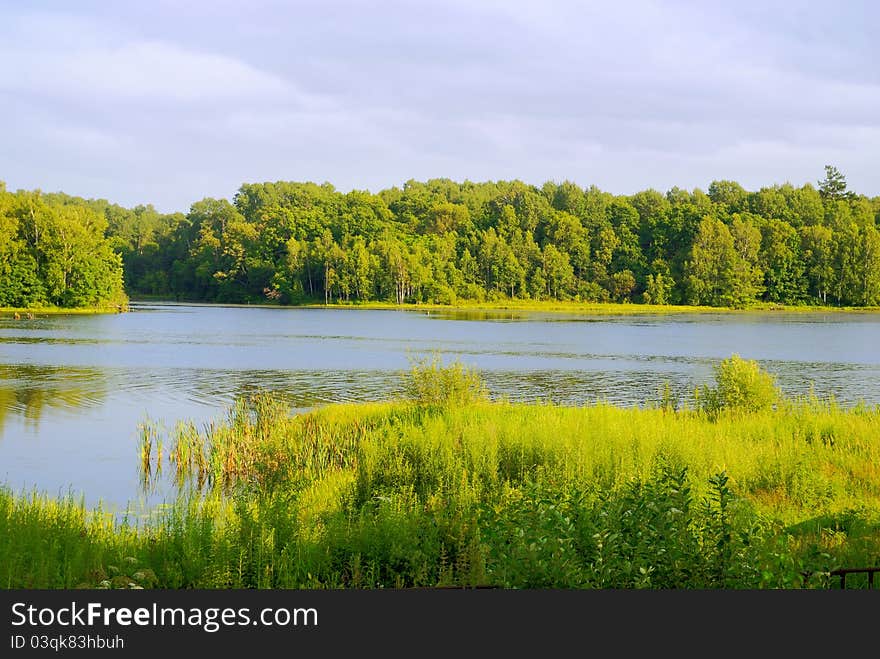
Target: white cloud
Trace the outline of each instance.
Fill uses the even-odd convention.
[[[741,0],[733,7],[693,1],[640,0],[613,2],[497,0],[391,0],[380,5],[352,0],[252,5],[225,1],[178,8],[172,1],[147,7],[120,3],[98,15],[23,14],[0,8],[0,120],[7,129],[0,161],[23,186],[58,188],[127,201],[126,194],[180,210],[202,195],[231,194],[240,182],[284,178],[328,180],[341,189],[398,185],[409,178],[444,176],[460,179],[519,177],[532,182],[566,178],[624,193],[648,187],[707,185],[714,178],[737,178],[747,186],[818,178],[826,161],[840,165],[852,187],[873,195],[879,191],[878,142],[880,95],[876,39],[866,38],[878,10],[842,8],[834,12]],[[85,179],[102,189],[77,189]],[[78,163],[80,178],[71,177],[72,163]],[[125,170],[107,164],[123,158]]]
[[[27,91],[49,95],[62,94],[113,100],[124,99],[147,99],[170,102],[212,101],[234,98],[253,102],[288,99],[296,96],[292,87],[281,79],[254,68],[236,59],[222,55],[193,52],[173,45],[159,42],[137,42],[116,48],[96,48],[85,46],[71,51],[24,53],[7,45],[0,49],[0,78],[0,90]]]
[[[127,29],[118,29],[116,25],[65,15],[39,14],[25,16],[0,25],[0,90],[38,94],[46,98],[82,98],[108,102],[130,101],[175,104],[202,102],[234,102],[245,105],[258,105],[268,103],[290,103],[308,106],[321,105],[322,98],[305,93],[290,81],[252,65],[240,57],[225,53],[206,51],[155,38],[145,38]]]

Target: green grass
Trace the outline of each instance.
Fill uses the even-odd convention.
[[[190,302],[169,300],[167,296],[141,296],[132,298],[132,302],[172,302],[176,304],[254,308],[316,308],[382,310],[410,310],[452,312],[485,311],[509,311],[559,313],[574,313],[590,315],[649,315],[711,313],[737,314],[761,312],[788,313],[817,313],[880,312],[880,307],[851,307],[808,305],[787,305],[759,302],[742,309],[723,307],[684,305],[653,305],[637,303],[615,303],[514,299],[487,301],[458,300],[454,304],[416,303],[397,304],[392,302],[369,301],[335,302],[329,304],[311,303],[288,305],[261,303],[250,304]]]
[[[85,315],[118,313],[121,311],[128,311],[128,303],[123,304],[94,307],[68,308],[61,307],[45,306],[24,308],[8,307],[0,307],[0,317],[14,317],[17,313],[21,319],[26,319],[26,315],[31,314],[36,317],[42,316],[61,315]]]
[[[388,302],[357,302],[349,303],[339,302],[327,305],[319,304],[308,304],[302,306],[324,308],[395,309],[409,309],[447,311],[518,311],[582,313],[594,315],[630,315],[692,313],[727,313],[735,310],[716,307],[680,305],[653,305],[629,303],[600,303],[565,301],[548,301],[511,299],[494,301],[459,301],[450,305],[430,303],[408,303],[400,305]]]
[[[520,311],[574,313],[594,315],[645,315],[717,313],[734,314],[761,312],[798,313],[879,312],[880,307],[847,307],[808,305],[785,305],[773,303],[757,303],[741,309],[721,307],[686,305],[655,305],[636,303],[615,303],[511,299],[485,302],[460,300],[450,305],[426,303],[408,303],[400,305],[388,302],[338,302],[327,305],[321,304],[307,304],[299,306],[319,308],[398,309],[410,309],[448,311]]]
[[[236,402],[225,419],[201,430],[184,423],[164,438],[144,427],[139,461],[146,481],[158,472],[157,445],[165,444],[164,470],[182,486],[182,498],[144,518],[121,518],[87,510],[80,502],[0,491],[0,587],[343,588],[469,586],[592,588],[760,588],[829,587],[836,583],[828,573],[839,567],[880,566],[880,409],[861,406],[845,409],[829,401],[780,399],[771,407],[754,408],[733,402],[705,411],[679,404],[630,409],[598,404],[581,408],[489,402],[469,370],[432,364],[416,365],[406,381],[412,398],[384,403],[332,405],[292,417],[282,403],[265,394]]]

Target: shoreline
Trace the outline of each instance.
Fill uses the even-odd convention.
[[[322,304],[318,303],[293,304],[287,305],[189,301],[182,301],[154,298],[131,298],[130,304],[157,304],[161,305],[277,309],[334,309],[463,312],[475,311],[488,312],[536,312],[618,316],[641,315],[710,314],[781,313],[880,313],[880,307],[844,307],[809,305],[789,305],[765,304],[739,308],[681,305],[653,305],[634,303],[550,302],[523,301],[485,302],[467,302],[448,305],[433,303],[417,303],[399,304],[387,302],[339,303]]]
[[[106,307],[90,307],[74,308],[52,307],[35,307],[27,308],[5,307],[0,307],[0,317],[12,316],[19,315],[21,320],[26,320],[28,313],[35,318],[41,316],[76,315],[90,315],[123,313],[130,310],[129,304]]]

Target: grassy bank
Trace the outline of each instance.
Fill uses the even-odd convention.
[[[445,312],[490,311],[514,311],[552,313],[556,312],[592,315],[612,315],[616,316],[635,315],[698,314],[734,314],[762,312],[797,313],[827,313],[880,312],[880,307],[847,307],[761,303],[740,309],[721,307],[682,305],[655,305],[631,303],[597,303],[564,301],[512,300],[486,301],[458,301],[452,304],[413,303],[397,304],[390,302],[337,302],[328,304],[306,303],[297,305],[213,303],[169,300],[160,296],[142,296],[132,299],[132,302],[177,304],[253,308],[278,308],[282,309],[305,308],[388,310],[412,310]]]
[[[479,379],[459,367],[416,369],[408,381],[409,399],[381,404],[334,405],[291,418],[283,404],[265,395],[237,402],[224,421],[201,430],[188,423],[162,439],[147,425],[141,435],[141,472],[147,484],[159,473],[174,477],[186,494],[148,519],[114,519],[74,502],[0,492],[0,587],[412,587],[489,585],[505,587],[682,588],[828,587],[832,569],[880,565],[880,413],[876,408],[843,409],[827,401],[779,399],[757,372],[736,364],[690,409],[668,400],[644,409],[624,409],[602,404],[579,408],[487,402]]]
[[[417,310],[448,312],[490,311],[511,311],[553,313],[568,313],[600,316],[604,315],[617,316],[690,314],[735,314],[768,312],[777,313],[880,313],[880,307],[846,307],[803,305],[786,305],[767,303],[762,303],[740,308],[682,305],[654,305],[635,303],[603,303],[523,300],[509,300],[489,302],[459,302],[449,305],[419,303],[398,305],[391,303],[335,303],[327,305],[320,304],[300,305],[309,308],[339,308]]]
[[[123,304],[94,307],[81,307],[75,308],[53,307],[34,307],[28,308],[0,307],[0,317],[11,317],[25,320],[33,317],[63,315],[80,315],[111,314],[129,311],[128,302]]]

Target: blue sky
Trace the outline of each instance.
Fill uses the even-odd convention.
[[[9,189],[34,188],[109,199],[123,204],[152,203],[162,211],[183,211],[204,196],[231,198],[241,183],[272,180],[329,181],[342,190],[383,188],[433,177],[476,180],[519,179],[532,183],[568,179],[623,195],[648,188],[707,187],[713,179],[736,179],[751,190],[767,184],[817,182],[827,162],[843,170],[852,190],[880,196],[880,9],[872,2],[594,2],[494,0],[250,2],[0,2],[0,176]]]

